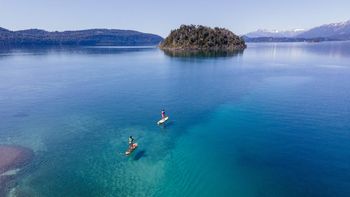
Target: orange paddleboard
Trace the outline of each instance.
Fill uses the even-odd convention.
[[[138,144],[136,143],[135,143],[131,146],[133,147],[128,148],[128,149],[125,153],[125,155],[129,155],[137,148]]]

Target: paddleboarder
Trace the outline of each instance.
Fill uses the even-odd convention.
[[[133,148],[134,140],[133,136],[129,136],[128,143],[129,143],[129,147],[130,149]]]
[[[166,117],[164,108],[161,112],[162,119],[164,119]]]

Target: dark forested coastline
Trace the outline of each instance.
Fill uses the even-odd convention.
[[[11,31],[0,27],[0,47],[15,46],[146,46],[157,45],[164,39],[158,35],[129,30],[107,29],[93,29],[73,31],[63,31],[61,32],[57,31],[51,32],[43,30],[35,29],[24,30],[16,31]]]

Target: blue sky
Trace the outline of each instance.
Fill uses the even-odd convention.
[[[278,29],[283,30],[297,28],[308,28],[327,23],[346,21],[350,19],[350,0],[291,0],[287,1],[279,0],[214,0],[210,1],[198,0],[174,0],[170,1],[164,0],[98,0],[59,0],[55,1],[47,0],[0,0],[0,26],[12,30],[35,28],[50,30],[71,30],[93,28],[106,28],[129,29],[158,34],[162,36],[166,36],[170,30],[175,28],[182,24],[200,24],[215,27],[213,26],[225,27],[238,34],[242,34],[262,28],[267,29]]]

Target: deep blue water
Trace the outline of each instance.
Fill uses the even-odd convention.
[[[58,196],[224,196],[259,197],[333,196],[350,197],[350,42],[316,43],[249,44],[244,53],[179,57],[166,54],[155,48],[112,48],[29,49],[1,50],[0,55],[0,144],[18,144],[35,150],[35,160],[20,172],[16,187],[10,194],[20,196]],[[129,135],[133,135],[139,144],[138,149],[129,157],[124,156]],[[156,125],[163,107],[171,119],[164,128]]]

